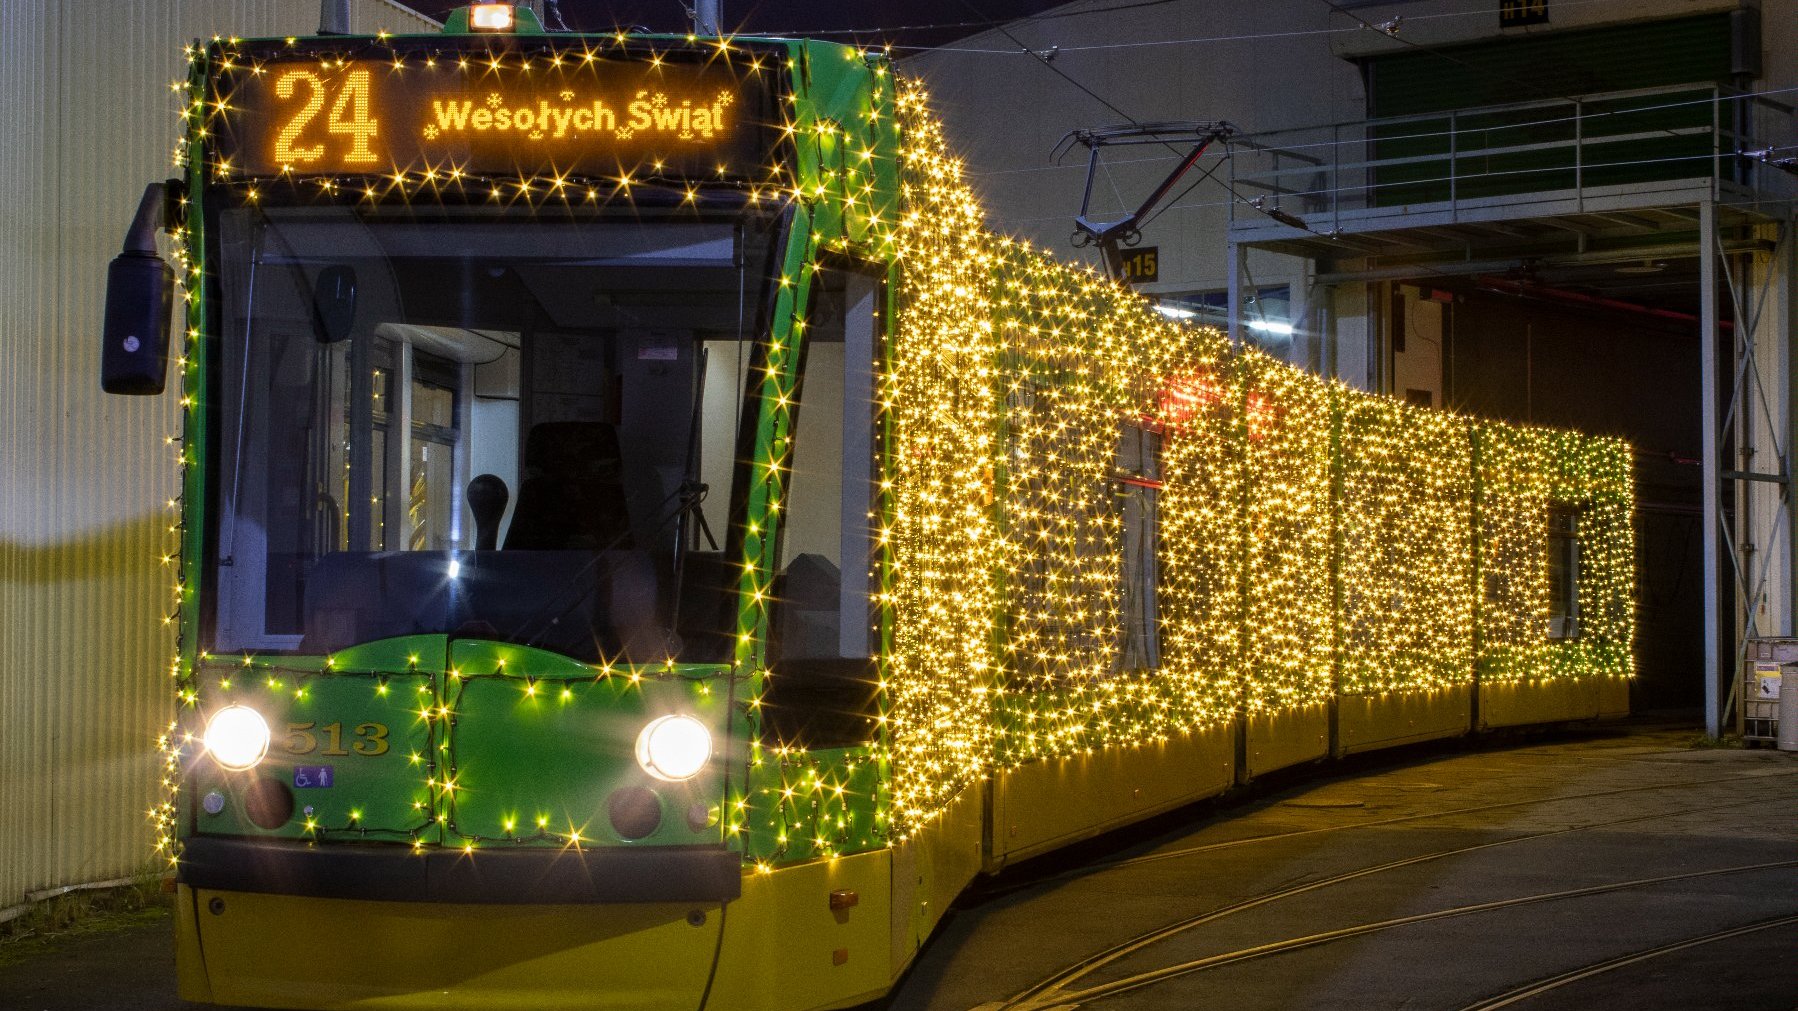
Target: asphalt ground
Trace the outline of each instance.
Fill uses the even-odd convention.
[[[1035,1011],[1179,1009],[1373,1009],[1651,1011],[1798,1009],[1798,755],[1760,749],[1700,747],[1693,727],[1637,720],[1628,724],[1432,745],[1280,773],[1231,798],[1201,804],[1009,870],[966,894],[890,998],[865,1011]],[[170,920],[153,912],[93,925],[79,933],[0,946],[0,1009],[23,1011],[108,1008],[155,1011],[196,1008],[174,996]]]
[[[1638,721],[1628,725],[1442,744],[1290,772],[1262,783],[1253,794],[1176,813],[1145,827],[1008,871],[968,894],[885,1007],[909,1011],[1044,1011],[1077,1007],[1112,1009],[1520,1009],[1793,1011],[1798,996],[1798,755],[1760,749],[1702,748],[1695,728]]]

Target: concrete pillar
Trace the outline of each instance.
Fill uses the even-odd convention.
[[[1738,335],[1752,359],[1753,371],[1741,395],[1738,467],[1747,472],[1786,480],[1750,480],[1737,485],[1740,548],[1745,567],[1750,591],[1759,599],[1742,601],[1744,626],[1749,634],[1764,636],[1793,635],[1793,540],[1787,469],[1792,432],[1790,375],[1792,370],[1790,292],[1794,242],[1788,231],[1774,225],[1758,228],[1756,237],[1778,242],[1772,252],[1746,254],[1737,278],[1739,312]]]
[[[1378,345],[1371,324],[1367,282],[1352,281],[1334,285],[1331,290],[1333,327],[1329,335],[1328,355],[1330,362],[1329,374],[1353,387],[1365,390],[1372,389],[1371,349]]]
[[[1764,633],[1787,637],[1798,635],[1798,501],[1793,471],[1798,419],[1794,414],[1794,380],[1798,378],[1798,355],[1794,354],[1794,328],[1798,326],[1798,314],[1794,314],[1794,278],[1798,276],[1798,236],[1794,236],[1792,219],[1777,226],[1767,226],[1765,233],[1778,242],[1767,261],[1765,304],[1757,330],[1757,341],[1769,349],[1761,374],[1772,414],[1768,453],[1771,458],[1783,447],[1779,466],[1766,468],[1784,474],[1785,483],[1760,485],[1777,519],[1777,530],[1768,542],[1773,559],[1768,569],[1768,619],[1762,626]]]
[[[1730,419],[1735,454],[1723,466],[1740,474],[1733,482],[1735,556],[1723,565],[1723,576],[1734,580],[1737,596],[1731,640],[1722,641],[1724,662],[1731,671],[1740,667],[1740,645],[1750,636],[1793,636],[1795,600],[1793,485],[1790,462],[1795,430],[1792,408],[1794,365],[1792,352],[1794,248],[1790,227],[1757,226],[1754,237],[1772,245],[1771,251],[1756,250],[1731,258],[1729,280],[1735,315],[1730,374],[1734,379]],[[1788,735],[1798,748],[1798,691],[1781,693],[1779,734],[1783,748]],[[1719,689],[1727,697],[1727,683]]]
[[[1312,308],[1312,276],[1314,272],[1314,261],[1299,260],[1299,269],[1289,280],[1288,319],[1294,329],[1287,352],[1287,361],[1298,368],[1315,370],[1317,357],[1315,351],[1316,331]]]

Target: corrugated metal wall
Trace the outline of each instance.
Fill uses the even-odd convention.
[[[198,36],[307,34],[317,26],[317,5],[303,0],[134,0],[129,5],[7,0],[0,7],[0,651],[0,915],[42,890],[127,876],[154,867],[148,810],[159,800],[156,738],[173,714],[168,670],[173,644],[161,621],[170,601],[170,576],[157,559],[172,546],[165,502],[176,491],[173,451],[163,440],[177,430],[176,393],[154,398],[106,397],[98,389],[97,357],[106,265],[117,250],[144,184],[167,176],[178,123],[169,83],[186,76],[181,47]],[[388,0],[353,0],[351,21],[356,32],[427,30],[432,24]]]

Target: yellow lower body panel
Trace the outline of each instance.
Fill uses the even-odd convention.
[[[924,821],[889,851],[891,881],[889,962],[895,975],[907,966],[946,913],[951,903],[981,871],[985,847],[984,840],[987,818],[986,783],[977,781],[966,784],[944,807]]]
[[[1324,758],[1329,755],[1329,707],[1322,703],[1266,710],[1249,714],[1246,719],[1246,743],[1244,767],[1238,773],[1242,781],[1283,768]]]
[[[229,1004],[293,1008],[430,1008],[437,1011],[455,1007],[636,1009],[697,1007],[715,956],[721,920],[719,906],[659,905],[504,906],[346,900],[190,889],[183,885],[178,901],[189,908],[176,949],[183,997]],[[192,984],[203,977],[207,987],[198,993]]]
[[[745,876],[742,896],[726,904],[476,905],[324,899],[179,887],[176,972],[182,998],[224,1004],[313,1009],[625,1009],[698,1009],[711,981],[706,1011],[804,1011],[845,1006],[876,996],[889,985],[890,855],[884,850]]]
[[[802,1011],[846,1007],[872,999],[889,988],[894,972],[889,954],[891,851],[883,850],[783,868],[766,874],[750,874],[744,878],[742,896],[727,906],[724,946],[707,1011]]]
[[[986,869],[993,872],[1008,864],[1224,791],[1233,782],[1233,731],[1229,723],[1175,734],[1168,739],[1131,746],[1102,747],[1085,754],[1046,758],[997,772],[993,779],[993,839]]]
[[[1598,679],[1599,683],[1599,718],[1607,718],[1627,716],[1630,708],[1630,678],[1618,675],[1600,675]]]
[[[1600,715],[1600,681],[1600,677],[1563,678],[1486,682],[1480,683],[1479,720],[1481,729],[1594,719]]]
[[[1373,695],[1344,695],[1337,700],[1337,746],[1339,756],[1445,737],[1465,735],[1470,729],[1472,685],[1461,685],[1430,690],[1389,692]]]

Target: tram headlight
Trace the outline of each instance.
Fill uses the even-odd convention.
[[[636,740],[636,756],[641,767],[652,776],[663,781],[678,782],[693,778],[704,768],[711,756],[711,734],[702,722],[688,715],[669,715],[658,718],[644,727]]]
[[[231,771],[245,771],[257,765],[267,753],[270,742],[270,731],[266,720],[254,710],[240,705],[231,705],[216,712],[208,720],[203,738],[207,751],[220,766]]]

